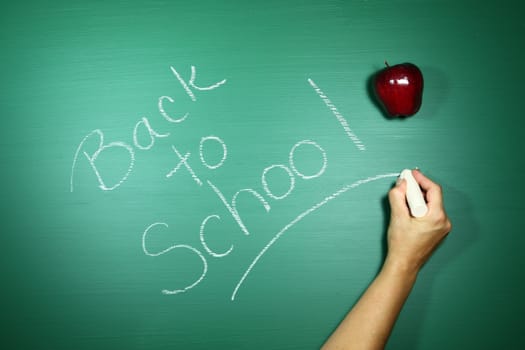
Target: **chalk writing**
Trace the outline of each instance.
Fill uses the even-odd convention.
[[[277,200],[286,198],[290,194],[294,188],[295,184],[295,179],[291,171],[287,166],[280,164],[275,164],[268,167],[263,170],[262,178],[262,182],[263,188],[268,196],[272,198]],[[283,194],[279,196],[274,194],[270,189],[268,184],[266,180],[266,174],[273,169],[280,169],[284,170],[287,174],[289,178],[290,182],[288,190]]]
[[[73,192],[74,188],[74,174],[79,155],[88,139],[95,135],[99,137],[99,145],[96,151],[91,156],[85,151],[83,152],[97,178],[100,188],[107,191],[112,190],[118,187],[127,179],[133,168],[135,160],[135,154],[131,146],[123,142],[117,141],[105,144],[104,139],[104,134],[100,129],[95,129],[83,138],[76,150],[73,159],[70,180],[70,191]],[[96,161],[99,155],[105,150],[110,149],[111,148],[123,148],[129,153],[129,166],[126,172],[122,176],[118,182],[112,186],[108,187],[104,181],[96,165]]]
[[[187,84],[185,81],[177,71],[174,67],[170,67],[173,73],[179,81],[188,95],[189,95],[192,101],[197,101],[196,97],[190,87],[200,91],[204,91],[211,90],[217,88],[226,83],[226,79],[223,80],[209,86],[205,87],[199,87],[195,85],[196,74],[196,70],[194,66],[191,66],[191,74],[189,82]]]
[[[202,164],[206,166],[208,168],[213,170],[218,168],[223,165],[223,164],[226,159],[227,155],[227,149],[226,145],[223,140],[216,136],[208,136],[206,137],[202,137],[199,146],[199,154]],[[214,141],[219,143],[222,147],[223,152],[221,160],[216,164],[212,165],[208,164],[208,163],[205,159],[203,150],[204,146],[204,143],[208,141]]]
[[[239,196],[248,196],[254,200],[264,213],[269,213],[272,208],[271,201],[282,201],[293,193],[297,181],[309,181],[321,177],[328,167],[328,156],[324,148],[315,140],[300,140],[291,146],[285,164],[269,164],[262,169],[259,185],[249,188],[240,188],[228,199],[219,186],[208,179],[201,179],[190,163],[192,153],[171,143],[170,150],[174,154],[175,163],[165,174],[165,178],[174,181],[180,176],[189,174],[197,186],[207,189],[216,195],[219,203],[223,205],[240,232],[248,237],[252,233],[244,222],[237,206]],[[112,191],[123,185],[133,172],[136,160],[135,153],[140,151],[146,152],[155,147],[156,140],[169,138],[171,134],[154,127],[147,117],[141,117],[135,124],[132,131],[132,145],[121,140],[106,142],[103,131],[97,128],[84,136],[75,151],[72,163],[70,181],[70,191],[74,192],[74,176],[79,160],[83,154],[95,176],[99,188],[104,191]],[[160,221],[148,224],[142,233],[142,249],[145,256],[156,257],[175,251],[187,250],[198,257],[202,264],[202,272],[190,283],[186,286],[160,290],[163,294],[172,295],[187,292],[203,281],[208,271],[208,258],[224,258],[230,255],[236,247],[232,244],[225,251],[218,251],[207,242],[207,226],[224,224],[218,213],[208,213],[202,220],[198,229],[201,248],[186,244],[175,244],[156,252],[148,249],[148,236],[170,228],[166,222]],[[326,204],[357,187],[374,181],[398,176],[398,173],[387,173],[373,176],[356,181],[342,187],[309,208],[301,212],[275,234],[250,263],[233,289],[230,300],[235,301],[241,287],[256,265],[270,248],[287,232],[296,224]],[[215,170],[223,166],[228,158],[228,148],[226,142],[220,137],[215,135],[201,136],[198,146],[198,158],[202,166],[210,170]],[[127,166],[115,183],[107,183],[96,162],[101,154],[111,148],[118,148],[125,151]],[[176,68],[170,66],[171,71],[192,102],[197,102],[197,92],[208,92],[224,85],[228,80],[224,79],[207,86],[196,85],[196,68],[192,66],[189,80],[185,80]],[[350,128],[348,122],[312,79],[307,79],[310,85],[342,126],[345,133],[360,151],[365,151],[365,146]],[[164,95],[158,98],[157,109],[162,118],[171,124],[180,124],[189,118],[191,112],[185,111],[175,116],[167,113],[165,103],[175,104],[175,100],[170,96]],[[309,161],[317,161],[318,168],[307,171],[298,166],[299,148],[310,148],[319,154],[317,158],[309,155]],[[284,175],[288,182],[284,190],[275,190],[275,184],[271,184],[272,174],[277,172]],[[220,150],[220,157],[213,160],[208,156],[206,149],[217,146]],[[86,149],[86,143],[93,138],[99,141],[95,151],[90,153]],[[139,135],[146,135],[145,139],[139,139]],[[260,185],[261,191],[256,190]]]
[[[77,148],[73,158],[70,180],[70,191],[74,192],[74,174],[80,152],[82,151],[92,168],[102,190],[109,191],[113,190],[120,186],[127,180],[133,169],[135,158],[135,153],[132,146],[122,141],[115,141],[108,144],[104,144],[104,133],[99,129],[95,129],[83,138]],[[127,170],[117,182],[111,186],[106,185],[100,172],[95,163],[100,154],[104,151],[116,147],[124,148],[129,154],[129,166]],[[165,138],[169,136],[169,133],[160,133],[154,130],[147,117],[142,117],[134,126],[132,135],[135,148],[146,151],[152,149],[155,143],[155,138]],[[192,100],[197,101],[192,89],[200,91],[207,91],[215,89],[225,84],[227,80],[225,79],[206,87],[200,87],[195,84],[196,74],[196,68],[191,65],[191,75],[188,83],[183,79],[174,67],[169,67]],[[188,164],[189,152],[182,156],[174,146],[171,147],[179,159],[177,166],[166,175],[169,179],[183,164],[190,173],[193,179],[200,185],[203,184]],[[188,116],[190,112],[186,112],[183,117],[176,119],[169,116],[163,106],[163,102],[167,99],[170,103],[174,103],[173,97],[165,96],[160,96],[158,102],[158,108],[161,115],[166,120],[171,123],[179,123],[185,120]],[[95,134],[99,137],[99,147],[91,156],[83,149],[84,143]],[[145,128],[150,139],[148,144],[144,145],[139,142],[138,137],[139,128]],[[209,139],[224,143],[220,139],[215,136],[209,136],[202,139],[201,142],[200,153],[203,160],[202,147],[202,143]],[[223,160],[216,168],[222,165]],[[224,152],[225,159],[226,152]]]
[[[211,250],[207,244],[204,235],[204,231],[207,224],[210,219],[214,218],[218,220],[220,220],[220,216],[215,214],[211,215],[210,215],[203,220],[200,227],[200,232],[199,234],[200,240],[203,246],[207,253],[214,257],[223,257],[229,254],[233,249],[233,245],[231,245],[229,249],[226,252],[222,253],[217,253]]]
[[[395,177],[399,176],[399,173],[387,173],[389,174],[378,175],[357,181],[349,185],[346,185],[337,191],[310,208],[300,214],[294,219],[280,230],[259,253],[246,270],[237,284],[232,294],[231,300],[234,301],[240,287],[246,278],[260,259],[273,244],[287,231],[296,224],[307,216],[326,204],[352,189],[364,184],[377,180],[390,177]]]
[[[199,179],[194,171],[188,163],[188,158],[192,155],[188,151],[183,157],[180,153],[172,144],[172,149],[177,156],[177,157],[179,161],[175,167],[171,170],[166,175],[167,178],[172,177],[179,169],[183,164],[184,166],[198,185],[201,186],[203,182]]]
[[[161,115],[168,121],[172,123],[179,123],[185,121],[189,114],[189,112],[187,112],[181,117],[177,119],[170,117],[164,108],[164,100],[168,100],[171,104],[175,102],[171,97],[167,96],[160,96],[158,102],[158,108]]]
[[[325,150],[319,145],[315,142],[310,140],[303,140],[303,141],[296,143],[292,148],[289,155],[289,160],[290,166],[294,172],[296,174],[300,177],[304,179],[312,179],[318,177],[322,175],[326,169],[327,165],[327,158]],[[321,152],[323,164],[322,165],[318,172],[312,175],[308,175],[304,174],[297,169],[295,165],[295,153],[296,149],[304,145],[310,145],[315,147]]]
[[[309,84],[313,87],[316,92],[340,123],[348,137],[351,139],[359,150],[364,151],[366,147],[350,128],[348,123],[346,119],[340,113],[336,107],[331,101],[324,93],[316,84],[313,80],[309,78],[308,80]]]
[[[152,224],[147,227],[143,234],[142,239],[142,248],[145,254],[149,256],[156,257],[167,253],[172,250],[177,249],[187,249],[195,253],[202,261],[203,265],[203,269],[202,273],[196,281],[188,286],[182,289],[169,290],[165,289],[162,290],[162,293],[167,294],[176,294],[180,293],[185,292],[189,290],[199,284],[204,278],[207,272],[208,266],[207,262],[202,253],[198,250],[191,246],[182,244],[177,245],[173,245],[159,252],[155,253],[150,252],[146,247],[146,237],[151,229],[158,226],[163,226],[168,228],[167,224],[162,222],[158,222]]]

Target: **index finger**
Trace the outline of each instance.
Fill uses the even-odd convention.
[[[412,172],[415,179],[423,190],[425,191],[425,195],[429,208],[434,207],[442,207],[443,202],[441,186],[440,186],[421,173],[421,171],[417,170],[413,170]]]

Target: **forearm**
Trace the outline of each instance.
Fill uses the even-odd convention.
[[[415,282],[419,269],[427,260],[435,249],[451,229],[451,224],[444,210],[441,187],[430,180],[419,171],[415,170],[411,173],[423,191],[428,208],[427,214],[423,217],[414,218],[410,214],[406,199],[407,187],[406,180],[402,179],[389,191],[389,201],[391,209],[391,219],[387,233],[388,243],[388,252],[386,260],[381,271],[357,303],[340,324],[324,345],[322,349],[357,349],[362,350],[383,349],[392,330],[394,324]]]
[[[331,349],[383,349],[401,309],[409,294],[416,280],[417,271],[387,259],[381,271],[357,303],[330,337],[322,348],[326,350]]]

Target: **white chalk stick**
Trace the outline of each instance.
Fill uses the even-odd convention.
[[[415,217],[421,217],[425,216],[428,210],[423,194],[418,184],[412,175],[412,171],[408,169],[405,169],[401,172],[400,177],[401,179],[405,179],[407,183],[407,189],[406,196],[408,204],[411,214]]]

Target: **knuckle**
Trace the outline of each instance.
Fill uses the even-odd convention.
[[[448,218],[445,225],[445,229],[447,230],[447,233],[451,231],[453,226],[450,220]]]
[[[398,191],[400,191],[395,187],[394,187],[390,189],[388,193],[388,197],[391,199],[395,197],[396,196]]]
[[[436,222],[437,226],[441,228],[442,231],[444,231],[444,233],[448,233],[452,229],[452,225],[451,222],[447,216],[444,212],[441,212],[436,218]]]
[[[434,219],[436,223],[442,225],[446,223],[447,218],[444,212],[442,211],[440,211],[436,213]]]
[[[440,211],[435,214],[434,219],[435,225],[448,232],[452,229],[452,225],[448,217],[444,211]]]

